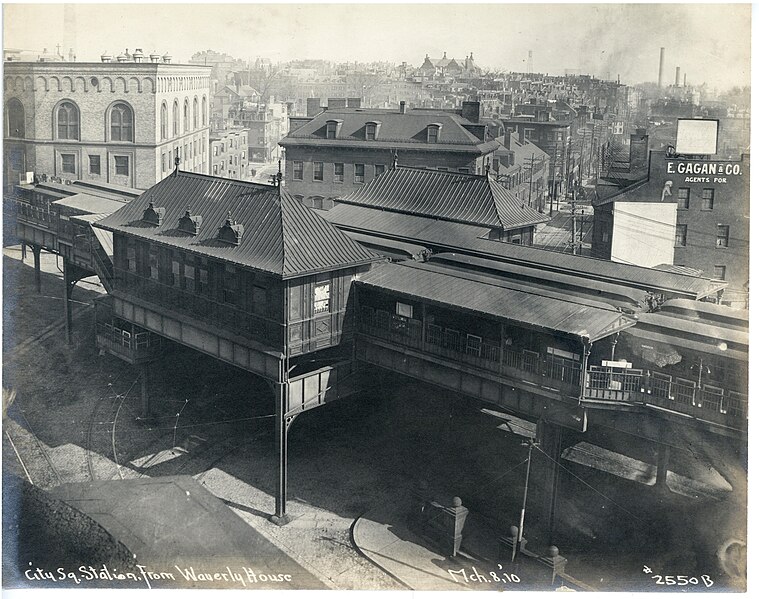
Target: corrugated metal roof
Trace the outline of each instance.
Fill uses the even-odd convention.
[[[338,202],[362,205],[387,210],[509,230],[548,221],[547,217],[520,201],[510,192],[486,175],[474,175],[408,167],[399,167],[389,170],[344,198],[339,198]]]
[[[489,228],[448,221],[438,220],[428,217],[404,214],[348,204],[337,204],[331,209],[321,213],[330,222],[347,230],[355,230],[381,233],[388,237],[403,237],[405,242],[420,243],[426,234],[443,236],[453,243],[462,243],[471,238],[489,234]],[[435,234],[428,233],[431,229]]]
[[[124,206],[124,202],[117,201],[86,193],[79,193],[55,201],[51,203],[58,206],[64,206],[68,208],[81,211],[85,213],[94,214],[112,213]]]
[[[510,289],[443,273],[428,270],[416,262],[387,263],[376,267],[356,281],[360,285],[456,309],[469,311],[526,326],[560,332],[592,341],[597,340],[635,325],[635,319],[618,312],[519,290]]]
[[[718,323],[735,328],[748,329],[749,321],[749,310],[739,309],[723,305],[684,299],[674,299],[665,302],[661,307],[661,312],[689,320],[696,319]]]
[[[371,250],[389,257],[399,259],[416,259],[429,252],[424,246],[416,244],[412,244],[370,235],[363,234],[350,231],[346,233],[353,239]]]
[[[585,277],[536,269],[506,262],[462,254],[450,253],[439,253],[430,258],[430,263],[439,264],[452,270],[470,273],[474,271],[490,273],[529,285],[539,289],[552,289],[563,294],[586,298],[605,303],[614,307],[621,307],[631,311],[638,312],[644,307],[647,295],[644,291],[618,284],[589,280]]]
[[[638,342],[645,342],[649,344],[655,344],[660,347],[671,348],[686,348],[697,352],[702,355],[707,356],[715,355],[728,359],[742,361],[748,361],[748,351],[744,348],[732,346],[728,342],[728,348],[724,350],[720,350],[715,343],[700,339],[691,339],[680,337],[659,330],[636,327],[625,331],[624,334],[638,340]]]
[[[121,232],[157,243],[183,249],[277,275],[285,279],[368,263],[381,258],[353,240],[282,190],[281,195],[271,186],[179,171],[159,182],[138,198],[94,226]],[[216,240],[217,232],[230,216],[235,222],[245,226],[239,246]],[[196,236],[179,231],[178,223],[188,210],[193,215],[202,215],[202,222]],[[161,226],[152,226],[142,221],[143,213],[151,201],[155,208],[164,208],[165,212]]]
[[[740,330],[730,327],[726,327],[712,321],[707,322],[702,320],[689,320],[663,312],[640,314],[638,328],[656,331],[683,338],[694,337],[700,338],[705,342],[716,349],[720,342],[725,342],[733,346],[741,346],[747,350],[749,341],[748,330]]]
[[[709,279],[587,257],[561,253],[530,246],[506,243],[485,239],[488,230],[458,223],[435,221],[431,219],[388,212],[356,205],[340,204],[325,213],[326,218],[338,226],[369,233],[375,233],[402,240],[457,252],[472,253],[549,272],[557,272],[624,285],[653,292],[671,292],[699,299],[716,293],[727,286],[727,282],[716,282]]]
[[[96,227],[91,227],[102,248],[109,257],[113,258],[114,253],[113,248],[113,233]]]

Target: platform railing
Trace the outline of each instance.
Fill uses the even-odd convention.
[[[144,359],[157,356],[162,351],[163,341],[161,337],[148,331],[138,331],[125,329],[109,323],[99,322],[96,327],[96,334],[98,346],[111,351],[117,354],[130,357],[134,359]]]
[[[590,366],[587,372],[585,398],[625,402],[649,404],[713,421],[744,420],[748,418],[748,395],[737,391],[663,373],[658,371],[604,366]]]
[[[523,349],[501,347],[498,341],[487,339],[469,332],[430,323],[424,324],[421,320],[400,316],[380,309],[364,306],[361,311],[360,330],[366,334],[453,360],[469,364],[491,372],[522,377],[552,387],[556,385],[573,386],[579,391],[581,372],[580,362],[544,353]]]

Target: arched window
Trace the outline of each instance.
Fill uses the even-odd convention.
[[[127,104],[122,103],[118,103],[111,108],[110,121],[111,141],[125,141],[134,142],[133,112]]]
[[[8,137],[21,138],[25,137],[25,114],[23,106],[18,99],[13,98],[8,101],[7,110],[8,117],[7,126]]]
[[[193,107],[193,129],[197,129],[199,121],[198,120],[198,101],[197,97],[194,98]]]
[[[179,136],[179,107],[178,100],[175,99],[173,106],[173,112],[172,116],[173,120],[173,136]]]
[[[57,119],[57,139],[64,139],[79,140],[79,111],[75,104],[68,102],[64,102],[58,106],[56,115]]]
[[[207,101],[205,96],[203,96],[202,101],[202,122],[203,126],[207,126]]]
[[[186,98],[184,102],[183,125],[183,131],[186,132],[190,130],[190,122],[189,107],[189,103]]]
[[[168,109],[166,103],[164,102],[161,107],[161,119],[160,123],[161,129],[160,131],[161,135],[161,139],[163,140],[168,138]]]

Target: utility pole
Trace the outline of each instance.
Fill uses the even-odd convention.
[[[523,501],[520,515],[520,519],[517,542],[517,547],[520,546],[523,538],[524,528],[524,524],[526,509],[528,490],[530,472],[532,451],[533,447],[539,445],[532,439],[528,439],[527,444],[529,445],[527,463],[527,470],[525,479],[525,483],[523,495]]]
[[[582,207],[580,217],[580,225],[579,248],[579,255],[582,255],[583,246],[584,232],[584,221],[585,223],[584,214],[584,209]]]
[[[532,207],[532,202],[531,202],[533,182],[534,162],[535,156],[533,152],[530,161],[530,184],[528,200],[528,205]]]
[[[574,189],[572,190],[571,209],[572,232],[571,242],[572,254],[577,254],[577,230],[576,207],[576,194]]]

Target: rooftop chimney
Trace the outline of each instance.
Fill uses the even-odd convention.
[[[404,101],[400,101],[400,114],[405,114],[406,112],[406,102]]]
[[[462,104],[461,116],[474,123],[478,123],[480,116],[480,101],[464,101]]]

